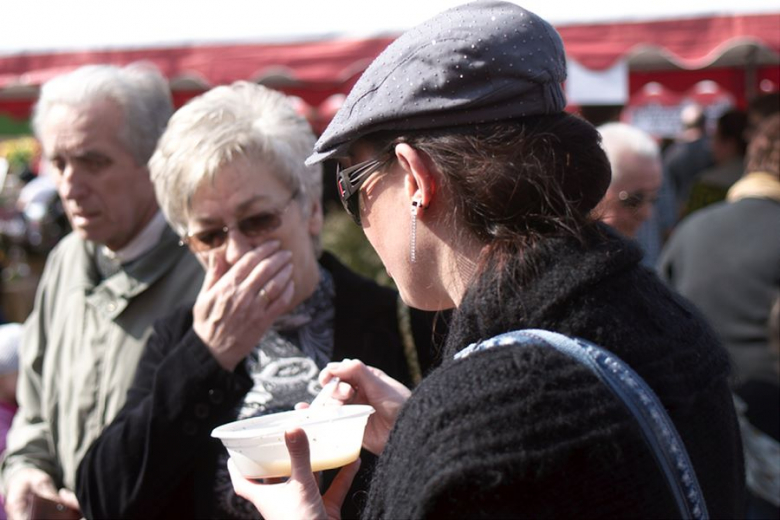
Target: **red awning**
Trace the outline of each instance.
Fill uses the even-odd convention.
[[[38,87],[49,78],[82,65],[92,63],[108,63],[121,65],[141,60],[153,62],[169,79],[177,105],[210,87],[243,79],[268,85],[299,97],[316,110],[330,97],[331,103],[322,110],[332,112],[332,96],[346,93],[369,63],[392,41],[392,37],[357,39],[335,39],[282,44],[198,45],[157,48],[50,53],[24,53],[0,57],[0,111],[18,117],[25,112],[36,96]],[[756,67],[770,68],[769,77],[780,67],[780,12],[774,14],[717,16],[659,21],[566,25],[557,27],[564,41],[569,59],[591,70],[603,70],[622,60],[626,60],[630,75],[660,73],[672,71]]]
[[[7,91],[19,91],[31,86],[37,86],[56,75],[86,64],[99,63],[123,65],[142,60],[149,61],[158,67],[174,86],[183,90],[205,88],[244,79],[266,84],[305,85],[312,88],[342,85],[361,73],[373,59],[391,42],[391,38],[320,41],[295,44],[198,45],[186,47],[29,54],[0,57],[0,89]]]
[[[755,59],[760,63],[780,63],[780,13],[763,15],[719,16],[647,22],[573,25],[556,27],[564,41],[568,56],[587,68],[595,70],[606,69],[622,58],[627,58],[633,70],[652,70],[678,68],[689,69],[699,69],[712,66],[732,66],[744,64],[744,60],[749,53],[755,53]]]

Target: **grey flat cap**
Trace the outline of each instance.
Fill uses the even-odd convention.
[[[561,112],[566,103],[561,84],[566,78],[565,54],[561,37],[547,21],[515,4],[498,1],[477,1],[450,9],[409,30],[390,45],[376,58],[360,78],[329,125],[315,145],[314,152],[305,162],[310,165],[332,157],[344,156],[355,140],[380,130],[420,130],[513,119],[518,117]]]

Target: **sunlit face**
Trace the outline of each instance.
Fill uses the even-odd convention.
[[[652,214],[654,204],[661,186],[662,176],[660,160],[632,155],[619,157],[612,169],[621,173],[613,182],[596,210],[603,221],[611,226],[627,237],[635,237],[639,228]]]
[[[51,172],[72,227],[82,238],[106,245],[113,250],[121,249],[139,233],[157,211],[157,205],[152,184],[146,166],[136,164],[135,160],[118,138],[123,120],[122,111],[116,103],[107,100],[77,107],[61,104],[52,107],[40,136],[45,156],[51,167]]]
[[[252,162],[245,158],[239,158],[222,167],[216,175],[213,183],[206,181],[196,191],[191,201],[187,225],[188,234],[208,236],[211,231],[217,232],[226,226],[229,230],[225,242],[216,248],[200,252],[191,247],[201,264],[208,268],[210,255],[221,255],[228,265],[233,265],[245,254],[266,241],[274,239],[280,241],[282,249],[292,251],[293,277],[295,291],[291,308],[308,298],[313,292],[319,280],[319,273],[316,255],[312,238],[320,234],[322,227],[322,215],[319,202],[311,203],[309,216],[304,212],[300,198],[292,199],[293,193],[288,186],[274,175],[267,164],[259,161]],[[257,218],[263,219],[272,214],[279,215],[278,227],[258,236],[248,237],[240,230],[241,222],[247,222]]]

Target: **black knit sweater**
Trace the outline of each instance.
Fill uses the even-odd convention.
[[[364,512],[364,517],[401,518],[443,517],[482,518],[522,517],[543,518],[671,518],[677,515],[672,496],[635,425],[622,406],[586,368],[547,347],[491,349],[460,361],[447,361],[422,382],[404,408],[379,463]],[[547,239],[516,265],[518,276],[525,280],[520,291],[481,280],[471,287],[453,320],[445,360],[470,343],[507,331],[524,328],[544,328],[588,339],[616,353],[647,381],[667,408],[690,454],[712,518],[736,518],[742,515],[744,480],[739,433],[727,384],[728,360],[708,327],[685,302],[668,291],[652,273],[639,265],[641,254],[635,246],[601,229],[585,247],[569,239]]]

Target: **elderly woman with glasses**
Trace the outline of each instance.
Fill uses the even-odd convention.
[[[329,361],[361,357],[407,384],[412,384],[411,372],[418,369],[414,351],[404,350],[396,292],[357,276],[320,248],[322,224],[322,168],[303,164],[316,139],[305,119],[298,115],[285,95],[258,85],[242,82],[218,87],[189,102],[173,116],[149,165],[158,198],[168,220],[207,272],[195,307],[181,309],[158,323],[142,357],[125,406],[86,454],[78,473],[77,493],[87,518],[243,518],[259,516],[250,503],[234,494],[226,467],[227,455],[219,440],[209,438],[212,428],[233,420],[291,409],[296,403],[310,401],[319,389],[317,374]],[[433,335],[427,317],[415,312],[404,337],[408,346],[415,330],[423,361]]]
[[[740,437],[728,383],[728,358],[711,331],[689,304],[666,288],[654,274],[640,265],[640,250],[591,215],[610,183],[610,167],[594,126],[564,111],[565,54],[560,37],[548,22],[510,2],[480,1],[455,7],[404,33],[367,68],[316,145],[309,164],[334,157],[343,162],[339,177],[344,207],[358,220],[408,304],[429,310],[455,306],[441,363],[412,392],[358,360],[330,364],[321,375],[322,384],[336,376],[353,391],[339,394],[345,401],[375,406],[362,442],[380,457],[362,513],[367,518],[671,518],[740,517],[744,490]],[[348,465],[323,497],[314,486],[305,431],[291,428],[285,435],[293,464],[290,481],[275,484],[251,482],[230,466],[235,488],[259,507],[265,518],[333,518],[354,467]]]

